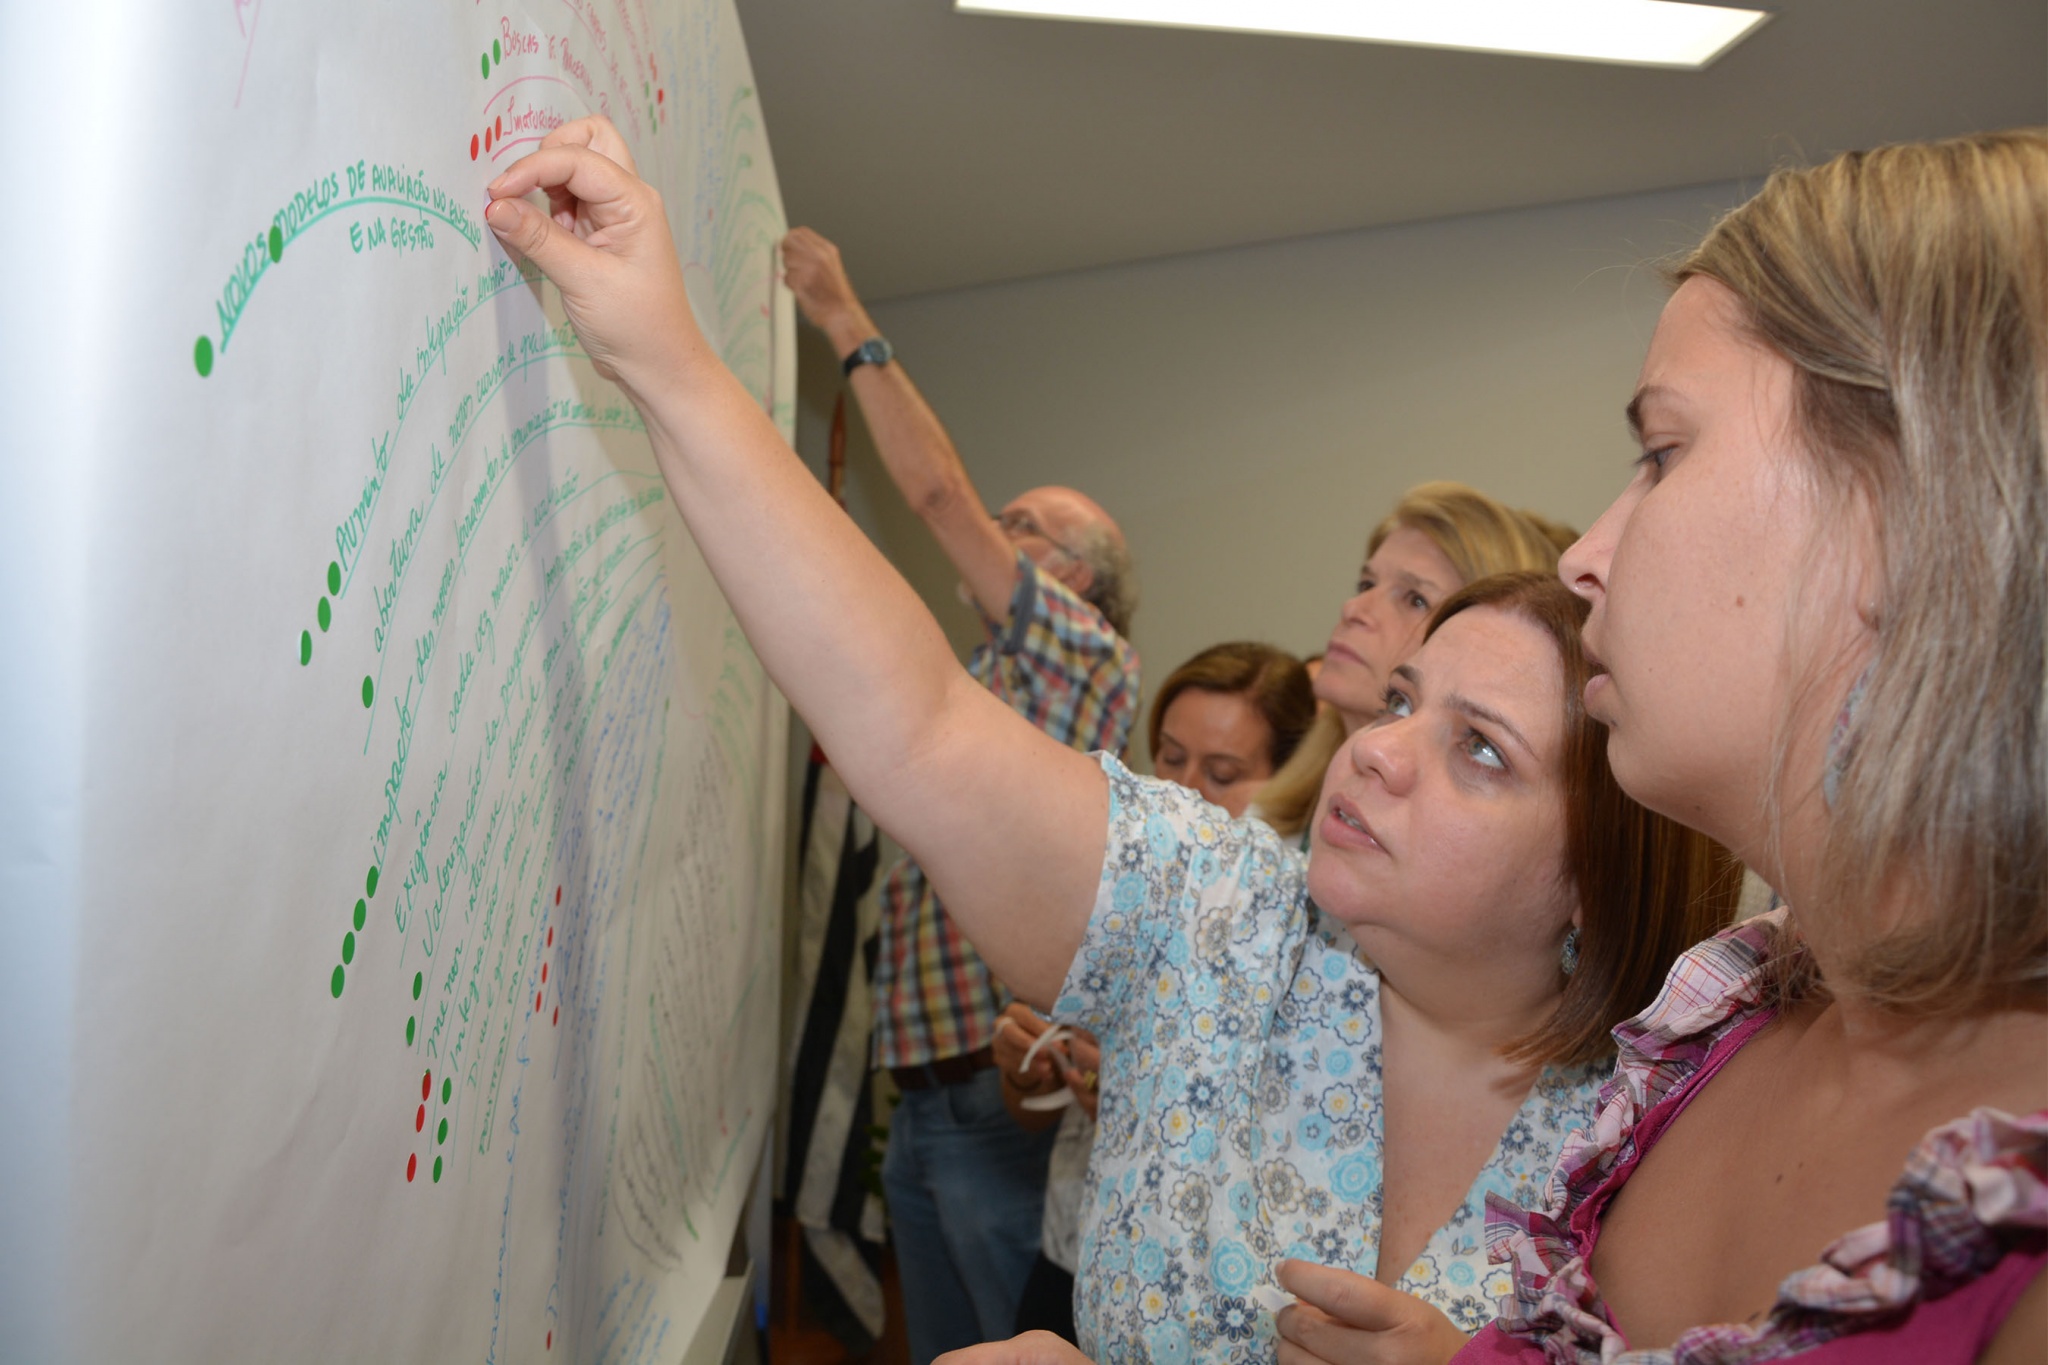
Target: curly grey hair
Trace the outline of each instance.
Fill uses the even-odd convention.
[[[1109,525],[1097,523],[1085,526],[1072,535],[1069,553],[1091,570],[1091,581],[1082,598],[1101,612],[1118,634],[1128,638],[1138,599],[1138,590],[1133,559],[1122,537]]]

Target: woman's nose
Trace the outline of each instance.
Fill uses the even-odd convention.
[[[1362,776],[1376,777],[1391,794],[1404,795],[1413,788],[1417,771],[1413,725],[1411,718],[1385,719],[1362,729],[1350,740],[1349,749],[1353,768]]]

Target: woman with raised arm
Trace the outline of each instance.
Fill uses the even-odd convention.
[[[988,964],[1020,996],[1100,1033],[1105,1087],[1095,1178],[1095,1232],[1082,1247],[1081,1339],[1111,1361],[1257,1361],[1270,1357],[1274,1330],[1257,1293],[1289,1257],[1344,1268],[1280,1278],[1305,1299],[1370,1305],[1382,1340],[1443,1354],[1493,1311],[1477,1229],[1489,1191],[1531,1197],[1559,1139],[1590,1115],[1614,1021],[1641,1007],[1674,954],[1720,920],[1733,890],[1706,843],[1621,797],[1582,705],[1581,603],[1544,575],[1485,580],[1440,607],[1435,632],[1389,680],[1384,715],[1352,738],[1331,765],[1306,866],[1265,826],[1225,820],[1193,794],[1055,744],[967,678],[921,603],[831,502],[695,330],[658,196],[632,174],[608,124],[570,124],[493,183],[487,222],[555,281],[588,354],[637,404],[674,500],[768,671],[804,715],[863,806],[919,860]],[[521,200],[545,190],[551,214]]]

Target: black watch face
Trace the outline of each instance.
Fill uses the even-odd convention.
[[[877,337],[869,339],[860,346],[857,353],[862,362],[878,366],[885,364],[892,358],[892,349],[885,339]]]

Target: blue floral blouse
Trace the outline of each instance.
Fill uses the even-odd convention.
[[[1382,1193],[1379,977],[1342,926],[1308,901],[1304,861],[1264,824],[1235,820],[1179,786],[1134,776],[1112,756],[1101,755],[1111,794],[1107,850],[1093,916],[1058,1003],[1056,1017],[1092,1028],[1103,1040],[1102,1096],[1076,1284],[1076,1321],[1081,1349],[1104,1365],[1269,1362],[1276,1354],[1273,1320],[1248,1297],[1282,1259],[1297,1258],[1375,1274]],[[1398,1283],[1470,1331],[1486,1325],[1509,1286],[1506,1269],[1488,1266],[1482,1230],[1488,1192],[1535,1207],[1568,1131],[1589,1124],[1607,1065],[1544,1070],[1461,1205]]]

